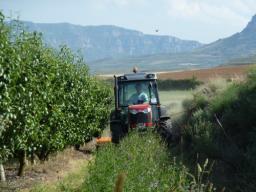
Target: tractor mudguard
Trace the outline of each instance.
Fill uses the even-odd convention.
[[[170,119],[170,117],[167,113],[167,111],[165,107],[166,106],[161,106],[160,111],[160,121],[166,121]]]

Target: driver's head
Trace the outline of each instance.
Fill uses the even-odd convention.
[[[135,87],[137,92],[137,93],[141,93],[142,91],[142,85],[140,83],[136,83]]]

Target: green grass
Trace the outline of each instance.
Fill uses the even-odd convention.
[[[215,92],[220,92],[226,89],[229,84],[225,79],[221,78],[214,78],[216,79],[211,79],[207,84],[197,87],[197,89],[185,90],[177,90],[163,91],[159,91],[160,101],[162,105],[166,106],[167,109],[169,114],[172,115],[172,113],[174,118],[179,114],[176,114],[183,111],[183,104],[182,104],[184,100],[192,99],[194,94],[198,92],[200,92],[204,89],[211,89],[208,91]]]
[[[83,181],[86,176],[88,172],[88,162],[83,161],[85,163],[81,164],[81,166],[80,168],[69,174],[62,179],[56,182],[42,183],[36,185],[29,190],[23,190],[23,192],[27,191],[32,192],[53,192],[72,191],[78,191],[81,187],[83,183]]]
[[[189,99],[193,97],[192,95],[193,91],[192,90],[188,90],[180,91],[174,90],[172,91],[159,91],[160,101],[162,105],[166,106],[167,109],[169,114],[172,114],[181,112],[183,110],[182,103],[185,99]]]
[[[101,147],[97,153],[95,160],[89,167],[89,173],[85,180],[82,191],[89,192],[93,192],[100,191],[109,192],[113,191],[118,174],[122,176],[124,183],[124,191],[128,192],[131,191],[162,191],[160,192],[169,191],[183,191],[185,187],[189,184],[188,176],[185,168],[180,164],[176,164],[175,160],[169,156],[167,149],[158,136],[150,132],[144,133],[140,133],[134,132],[125,137],[119,146],[111,144]]]

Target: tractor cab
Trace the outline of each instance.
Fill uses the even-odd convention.
[[[156,127],[161,119],[167,119],[165,111],[161,106],[158,93],[157,82],[157,75],[154,73],[138,73],[136,72],[131,74],[126,74],[119,76],[114,76],[115,110],[111,112],[110,123],[110,127],[112,135],[112,141],[117,144],[121,138],[131,129],[139,129],[144,130]]]
[[[159,98],[157,90],[156,78],[156,74],[136,73],[117,77],[117,98],[118,104],[117,110],[121,110],[124,116],[125,123],[131,128],[135,128],[138,124],[141,126],[152,127],[154,122],[159,119],[158,111],[157,107],[159,106]]]

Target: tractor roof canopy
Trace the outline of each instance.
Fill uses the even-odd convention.
[[[156,73],[134,73],[130,74],[125,74],[121,76],[116,77],[118,78],[118,81],[135,81],[139,80],[137,81],[144,80],[156,80],[157,78],[157,77]]]

